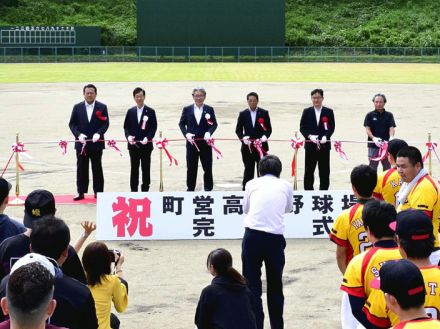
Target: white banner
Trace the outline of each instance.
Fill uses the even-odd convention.
[[[190,239],[235,239],[242,238],[244,232],[243,223],[244,216],[242,207],[244,192],[240,191],[204,192],[193,192],[99,193],[97,205],[97,240],[167,240]],[[295,191],[294,198],[293,212],[285,215],[285,238],[327,238],[334,220],[341,211],[348,208],[357,201],[351,191]]]

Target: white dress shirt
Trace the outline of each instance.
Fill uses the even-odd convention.
[[[143,108],[138,108],[137,106],[137,115],[138,123],[140,123],[141,117],[143,112]]]
[[[285,180],[280,179],[272,175],[265,175],[250,181],[246,184],[243,209],[246,216],[244,220],[244,226],[251,229],[279,235],[283,235],[284,231],[284,219],[283,215],[292,211],[293,207],[293,189],[291,184]]]
[[[86,101],[85,104],[88,120],[90,123],[93,112],[95,104],[95,102],[91,103],[93,104],[88,104]]]
[[[203,109],[203,105],[199,108],[195,103],[194,105],[194,114],[198,125],[200,124],[201,116],[202,118]]]
[[[320,113],[321,115],[322,106],[319,108],[314,107],[315,113],[317,124],[319,127]]]
[[[257,107],[254,111],[249,108],[250,113],[253,127],[255,127],[256,117],[257,111]]]

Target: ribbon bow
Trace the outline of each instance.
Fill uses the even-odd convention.
[[[376,144],[379,148],[378,156],[374,158],[371,158],[372,161],[381,161],[386,158],[386,157],[388,153],[388,143],[387,141],[383,141],[377,144]]]
[[[12,147],[13,154],[18,153],[20,159],[20,155],[23,154],[28,151],[24,149],[24,144],[19,142],[20,143],[13,144]],[[17,164],[20,170],[23,171],[25,170],[23,166],[21,164],[19,160]]]
[[[108,140],[107,145],[111,148],[112,148],[117,152],[118,152],[121,157],[123,156],[123,154],[120,149],[116,146],[116,142],[113,138],[112,140]]]
[[[304,146],[304,140],[303,140],[300,138],[293,138],[289,141],[291,141],[291,146],[294,150],[295,151],[293,156],[291,165],[292,173],[292,177],[294,177],[296,173],[295,170],[296,166],[296,162],[297,152],[300,148]]]
[[[213,149],[216,154],[217,159],[219,159],[223,158],[223,156],[220,150],[216,147],[214,143],[214,139],[212,138],[211,138],[207,140],[207,144]]]
[[[65,156],[67,153],[67,144],[68,144],[66,140],[59,140],[61,141],[57,144],[60,146],[62,155]]]
[[[160,139],[160,140],[156,142],[156,146],[160,149],[163,149],[165,152],[170,162],[170,167],[174,161],[175,166],[179,165],[178,164],[178,161],[170,154],[166,147],[168,145],[168,141],[165,137],[165,139]]]
[[[260,118],[259,117],[258,122],[262,128],[264,130],[262,131],[267,131],[267,129],[264,123],[264,118]]]
[[[253,145],[257,151],[259,155],[260,159],[262,159],[267,153],[263,148],[261,139],[257,139],[253,141]]]
[[[346,154],[342,149],[342,145],[341,141],[334,141],[334,146],[335,150],[338,154],[341,159],[346,161],[348,160],[348,156]]]
[[[428,148],[427,152],[423,157],[423,162],[425,162],[429,156],[431,151],[434,152],[435,155],[438,161],[440,162],[440,160],[439,156],[436,151],[437,147],[437,142],[433,141],[435,142],[430,142],[426,143],[427,148]]]

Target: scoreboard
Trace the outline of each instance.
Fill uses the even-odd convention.
[[[100,46],[101,44],[100,38],[101,30],[99,27],[86,27],[64,26],[7,26],[5,27],[0,27],[0,46],[7,47],[13,47],[17,46],[24,47],[28,46],[32,47],[39,46]]]

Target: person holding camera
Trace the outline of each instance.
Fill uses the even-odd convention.
[[[85,248],[82,259],[83,264],[86,274],[87,282],[95,301],[95,306],[99,325],[99,329],[118,329],[120,324],[119,320],[115,315],[111,313],[111,308],[112,300],[116,310],[120,313],[125,311],[128,304],[128,284],[123,278],[123,271],[122,266],[124,262],[124,256],[120,251],[114,250],[109,250],[107,246],[102,242],[97,241],[91,243]],[[111,262],[115,262],[113,274],[111,272]]]

